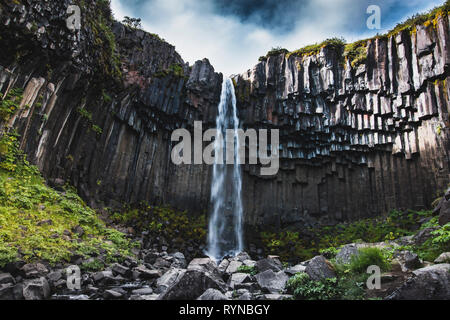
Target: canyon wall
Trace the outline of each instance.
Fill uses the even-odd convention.
[[[434,23],[417,27],[416,32],[403,31],[393,36],[367,41],[367,62],[354,67],[342,57],[342,51],[325,46],[316,53],[301,56],[280,54],[269,57],[244,74],[234,76],[240,115],[244,128],[280,128],[281,169],[275,177],[260,177],[258,166],[244,166],[243,197],[247,228],[298,228],[317,223],[332,223],[379,215],[395,208],[428,208],[437,192],[444,189],[449,181],[449,85],[450,43],[448,18],[438,17]],[[21,135],[21,146],[33,163],[37,164],[50,184],[58,185],[65,181],[75,186],[83,198],[94,207],[119,207],[123,204],[143,201],[168,204],[195,214],[208,212],[212,168],[205,165],[173,165],[169,157],[174,143],[170,142],[171,132],[178,127],[192,130],[194,120],[204,121],[204,130],[214,127],[223,76],[215,71],[207,59],[187,65],[172,47],[157,36],[113,22],[90,25],[88,13],[97,11],[96,2],[82,6],[82,29],[72,31],[65,27],[66,9],[70,1],[46,2],[30,0],[21,5],[13,1],[2,1],[0,20],[0,70],[0,91],[4,97],[13,88],[25,88],[24,97],[19,109],[1,127],[16,129]],[[94,46],[106,41],[99,34],[106,23],[114,35],[119,72],[112,74],[110,66],[99,64],[104,55]]]

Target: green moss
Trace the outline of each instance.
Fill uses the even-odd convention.
[[[201,243],[205,243],[206,239],[206,216],[202,215],[194,216],[188,215],[186,211],[181,212],[169,207],[150,206],[144,202],[135,208],[126,208],[120,212],[111,213],[111,218],[114,222],[133,227],[137,231],[149,231],[155,236],[163,237],[167,239],[173,239],[175,243],[183,244],[187,239]]]
[[[23,98],[23,94],[24,90],[20,88],[14,88],[9,91],[5,97],[5,98],[0,101],[0,121],[3,122],[7,122],[10,118],[18,109],[21,102]],[[1,99],[1,95],[0,93],[0,97]]]
[[[70,261],[71,257],[76,254],[86,257],[103,253],[105,261],[110,262],[117,261],[131,254],[129,250],[133,246],[124,234],[109,228],[97,217],[96,212],[88,207],[76,193],[75,189],[68,187],[62,194],[48,187],[36,168],[28,163],[25,157],[18,149],[18,136],[14,134],[3,134],[0,141],[1,156],[0,169],[0,267],[19,258],[27,262],[40,261],[45,261],[51,264]],[[80,226],[84,232],[75,232]]]
[[[252,266],[254,267],[248,266],[243,265],[238,268],[237,272],[242,273],[246,273],[254,276],[255,275],[259,272],[255,266]]]
[[[319,53],[321,49],[326,47],[334,49],[338,51],[342,51],[342,49],[345,45],[346,43],[344,39],[340,38],[332,38],[324,41],[320,43],[312,44],[314,45],[309,45],[297,50],[288,53],[287,55],[288,59],[291,56],[304,56],[317,54]]]

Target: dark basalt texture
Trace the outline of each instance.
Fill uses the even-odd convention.
[[[245,166],[243,188],[246,226],[250,228],[299,228],[316,223],[330,223],[379,215],[393,208],[427,208],[438,190],[444,190],[449,180],[449,84],[450,44],[448,18],[438,18],[436,25],[419,26],[416,33],[403,32],[390,38],[368,41],[368,62],[353,69],[342,57],[342,52],[323,47],[318,54],[301,57],[281,55],[270,57],[247,72],[235,77],[239,111],[245,128],[277,128],[281,130],[281,169],[275,177],[260,177],[257,166]],[[0,48],[9,48],[0,54],[0,93],[5,94],[13,87],[25,88],[23,105],[6,125],[15,128],[22,136],[21,145],[33,163],[37,164],[50,184],[62,180],[72,183],[93,207],[119,207],[123,204],[144,201],[169,204],[196,214],[208,210],[212,168],[205,165],[174,166],[169,158],[174,144],[170,142],[171,132],[178,127],[192,130],[194,120],[204,121],[204,129],[214,126],[223,76],[215,72],[207,58],[190,66],[182,60],[173,47],[155,36],[117,23],[109,24],[115,36],[120,62],[121,76],[106,81],[93,48],[97,34],[85,23],[80,31],[72,32],[65,27],[66,9],[69,1],[27,1],[20,4],[2,0],[0,20]],[[19,61],[7,53],[22,52]],[[88,9],[82,8],[83,18]]]

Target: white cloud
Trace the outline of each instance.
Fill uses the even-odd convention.
[[[372,34],[359,30],[354,30],[355,17],[361,19],[361,12],[365,12],[364,1],[346,0],[318,0],[310,1],[302,11],[298,13],[298,20],[291,31],[280,34],[274,30],[267,30],[250,21],[245,23],[230,15],[225,16],[217,14],[213,8],[212,0],[149,0],[140,6],[139,10],[133,11],[131,7],[126,7],[126,0],[112,0],[112,8],[116,19],[121,20],[125,15],[132,16],[134,11],[143,21],[144,30],[158,34],[170,43],[174,45],[185,61],[189,61],[192,65],[197,60],[207,57],[218,72],[222,72],[226,75],[241,73],[255,65],[259,56],[263,55],[273,47],[280,46],[292,50],[336,36],[342,36],[349,40],[355,40]],[[384,9],[389,10],[397,0],[383,0]],[[423,0],[408,0],[412,8],[420,1],[422,9],[425,5]],[[430,8],[441,0],[426,1]],[[290,11],[289,16],[297,16]]]

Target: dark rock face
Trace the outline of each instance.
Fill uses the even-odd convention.
[[[411,35],[405,32],[390,38],[369,41],[367,64],[352,68],[349,62],[342,64],[341,53],[324,47],[319,54],[302,57],[278,55],[258,64],[251,70],[235,78],[240,116],[246,128],[278,128],[281,134],[281,169],[275,177],[260,177],[258,166],[245,166],[243,179],[245,223],[248,228],[300,228],[304,225],[348,220],[377,215],[393,208],[421,208],[431,204],[430,196],[447,185],[449,173],[449,62],[449,19],[438,18],[436,26],[420,27]],[[43,1],[31,0],[23,4],[7,3],[0,15],[0,33],[15,35],[0,40],[0,47],[8,48],[12,42],[32,48],[18,63],[3,51],[0,55],[0,93],[5,94],[13,87],[25,88],[23,105],[7,123],[22,135],[21,146],[50,182],[60,185],[65,181],[73,184],[92,207],[120,207],[122,203],[136,203],[143,201],[168,204],[193,213],[204,211],[209,206],[211,171],[207,165],[174,165],[169,158],[173,147],[169,137],[174,129],[185,128],[192,132],[194,120],[204,121],[204,131],[214,126],[223,76],[217,73],[206,58],[191,67],[184,62],[173,47],[155,36],[139,30],[132,30],[119,23],[111,23],[120,57],[121,78],[105,85],[97,80],[102,68],[97,65],[96,53],[89,50],[96,41],[89,24],[74,32],[64,28],[68,1]],[[43,68],[51,61],[51,72]]]

